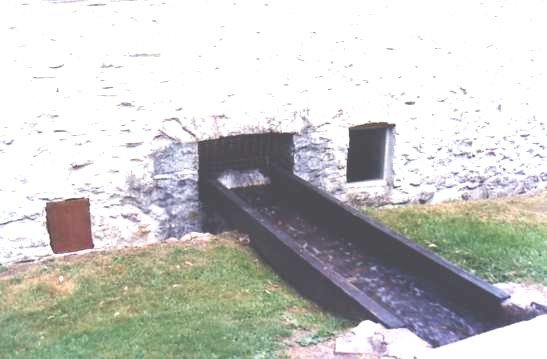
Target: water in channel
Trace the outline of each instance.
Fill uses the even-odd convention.
[[[443,294],[428,280],[402,270],[397,264],[356,247],[353,243],[314,221],[303,213],[276,197],[270,185],[264,185],[232,189],[235,193],[256,209],[278,228],[284,230],[303,249],[321,261],[328,268],[339,273],[350,283],[400,318],[411,331],[434,346],[444,345],[494,328],[497,324],[488,320],[477,313],[457,305]]]

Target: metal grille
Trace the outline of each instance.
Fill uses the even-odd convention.
[[[267,133],[268,134],[245,135],[232,136],[218,139],[199,142],[199,163],[200,177],[219,173],[228,169],[235,169],[239,170],[257,168],[261,169],[267,172],[271,163],[277,163],[292,172],[293,162],[293,143],[291,134]]]

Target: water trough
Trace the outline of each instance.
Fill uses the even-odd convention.
[[[231,161],[239,165],[230,175],[224,171],[233,164],[201,168],[200,193],[203,201],[234,226],[250,235],[252,246],[283,278],[303,294],[329,310],[355,320],[372,319],[389,328],[406,327],[434,346],[448,344],[507,324],[502,313],[502,301],[508,298],[507,294],[410,240],[335,199],[330,195],[293,174],[289,161],[276,161],[275,156],[260,160]],[[233,176],[237,176],[237,170],[244,177],[255,171],[258,175],[244,182],[244,188],[234,184]],[[283,142],[282,138],[269,143],[270,147]],[[287,160],[286,151],[274,151]]]

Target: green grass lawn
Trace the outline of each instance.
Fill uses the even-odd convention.
[[[542,195],[531,197],[517,197],[506,199],[459,202],[435,205],[423,205],[367,210],[368,214],[457,264],[491,282],[499,282],[508,281],[541,283],[547,286],[547,192]]]
[[[0,267],[0,358],[260,358],[283,357],[285,341],[295,332],[303,333],[302,345],[312,344],[351,324],[326,314],[291,290],[246,247],[238,244],[226,233],[217,241],[197,246],[175,243],[92,254],[30,265],[27,269],[18,271]],[[543,196],[368,210],[368,213],[465,268],[492,282],[511,281],[547,283],[547,194]]]
[[[225,239],[197,247],[169,244],[85,256],[74,260],[58,260],[46,264],[34,265],[30,269],[15,275],[7,272],[0,278],[0,358],[257,358],[268,358],[282,356],[283,342],[295,329],[307,331],[314,337],[327,335],[349,324],[324,313],[291,290],[247,248]]]

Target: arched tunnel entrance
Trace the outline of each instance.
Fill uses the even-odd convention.
[[[275,162],[281,165],[288,170],[292,170],[293,164],[293,135],[282,133],[267,133],[263,134],[238,135],[211,140],[202,141],[198,143],[199,163],[199,172],[200,180],[205,177],[215,174],[217,175],[226,170],[246,170],[259,168],[267,171],[270,163]]]
[[[242,184],[252,182],[256,184],[266,180],[268,175],[271,164],[275,163],[292,173],[294,162],[293,156],[294,152],[293,135],[289,133],[266,133],[258,134],[237,135],[198,142],[199,170],[199,187],[200,197],[203,214],[203,229],[213,233],[233,229],[231,225],[222,218],[211,204],[203,200],[203,182],[211,178],[220,178],[232,183],[236,187]]]

